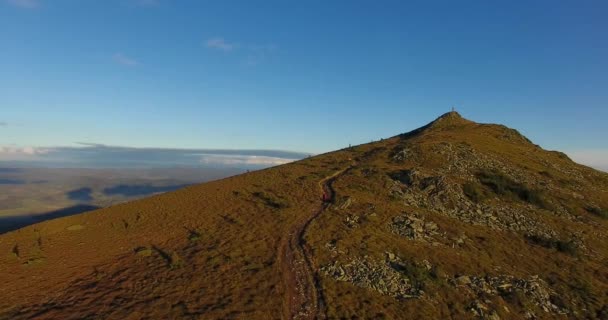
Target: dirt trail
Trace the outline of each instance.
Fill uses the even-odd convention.
[[[352,168],[348,167],[333,174],[325,178],[319,182],[320,192],[330,201],[322,201],[318,209],[311,215],[297,222],[289,231],[287,237],[284,237],[280,247],[281,253],[281,270],[286,291],[284,305],[284,312],[283,317],[286,319],[325,319],[324,305],[324,301],[321,290],[318,284],[318,280],[316,276],[314,263],[311,258],[312,254],[311,249],[306,243],[304,239],[304,235],[309,224],[334,202],[335,193],[333,189],[332,184],[338,177]]]

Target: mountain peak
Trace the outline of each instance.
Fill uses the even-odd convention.
[[[440,116],[435,120],[428,125],[432,128],[456,126],[475,123],[472,121],[468,120],[461,116],[458,112],[454,111],[450,111]]]
[[[424,126],[409,132],[402,134],[401,137],[411,137],[430,130],[440,130],[453,128],[460,127],[470,124],[475,124],[475,122],[469,120],[462,117],[458,112],[454,111],[450,111],[441,115],[433,121]]]

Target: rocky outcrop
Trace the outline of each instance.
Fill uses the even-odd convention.
[[[452,279],[450,283],[457,287],[466,288],[476,296],[480,300],[489,296],[507,296],[514,293],[518,293],[534,305],[548,313],[559,314],[564,314],[568,312],[551,301],[555,299],[555,292],[549,288],[546,282],[541,279],[537,276],[532,276],[525,279],[518,278],[508,275],[490,276],[482,277],[462,275]],[[489,307],[478,300],[472,302],[471,311],[478,316],[483,317],[492,314]]]
[[[439,227],[433,221],[428,221],[422,216],[416,213],[408,214],[407,213],[394,217],[389,225],[390,230],[395,234],[405,237],[411,240],[425,241],[427,242],[432,240],[435,236],[439,235]]]
[[[549,227],[542,223],[530,213],[538,209],[529,204],[512,203],[508,205],[495,201],[489,201],[483,204],[475,203],[465,196],[461,185],[453,182],[445,176],[432,176],[415,169],[391,173],[388,190],[390,197],[402,200],[408,207],[423,208],[453,218],[468,224],[485,226],[497,230],[508,230],[522,233],[527,236],[535,236],[552,239],[558,238],[558,234]]]
[[[333,278],[338,281],[349,282],[359,287],[376,291],[381,294],[401,299],[416,298],[420,296],[422,292],[418,287],[413,284],[410,278],[402,271],[404,269],[404,262],[391,253],[392,261],[389,257],[384,261],[375,260],[369,257],[365,257],[353,259],[346,263],[341,263],[336,261],[331,264],[321,267],[321,272],[325,275]]]

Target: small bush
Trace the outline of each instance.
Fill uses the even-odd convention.
[[[15,244],[12,249],[11,252],[11,253],[14,257],[19,258],[20,256],[20,252],[19,248],[17,244]]]
[[[181,258],[177,253],[178,252],[173,252],[170,258],[170,260],[169,265],[171,269],[176,269],[181,267],[184,266],[184,262]]]
[[[576,244],[572,241],[563,241],[560,240],[556,241],[555,246],[558,251],[572,255],[576,255],[577,248]]]
[[[589,206],[585,208],[586,211],[599,217],[604,219],[608,219],[608,210],[593,206]]]
[[[194,231],[190,231],[190,233],[188,237],[188,240],[192,242],[196,242],[200,240],[201,238],[201,234],[198,232]]]
[[[281,209],[289,207],[289,205],[284,201],[275,197],[276,196],[263,192],[254,192],[253,195],[261,200],[268,206],[277,209]]]
[[[475,202],[480,202],[488,198],[488,196],[482,186],[476,183],[471,182],[467,182],[462,186],[464,194],[471,200]]]
[[[525,237],[534,244],[550,249],[556,249],[557,251],[565,253],[571,255],[575,255],[577,251],[577,245],[571,240],[566,240],[553,239],[541,236],[535,235],[530,235]]]
[[[416,265],[414,263],[390,262],[391,269],[392,268],[405,276],[411,281],[413,287],[419,289],[424,289],[425,283],[429,281],[433,281],[437,280],[437,276],[432,270],[428,270],[424,267]]]

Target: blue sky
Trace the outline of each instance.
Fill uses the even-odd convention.
[[[580,161],[608,169],[608,18],[608,1],[284,1],[54,0],[0,0],[0,153],[36,154],[37,148],[78,146],[78,142],[145,148],[273,149],[318,153],[397,134],[419,127],[455,106],[462,115],[474,121],[501,123],[514,127],[545,148],[566,151]]]

